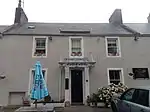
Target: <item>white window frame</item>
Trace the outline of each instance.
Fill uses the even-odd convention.
[[[43,36],[45,37],[41,36],[34,36],[33,39],[33,45],[32,54],[32,58],[47,58],[48,48],[48,37]],[[34,55],[35,51],[36,43],[36,39],[38,39],[39,38],[45,38],[46,40],[46,47],[45,45],[46,50],[45,48],[46,51],[45,54],[46,52],[45,56],[36,56]]]
[[[84,44],[83,41],[83,37],[78,37],[74,36],[76,37],[69,37],[69,57],[72,58],[83,58],[84,56],[84,46],[83,48]],[[71,39],[81,39],[81,48],[82,56],[71,56],[72,50],[72,43]]]
[[[115,57],[113,58],[117,57],[121,57],[121,51],[120,38],[118,37],[105,37],[106,49],[106,56],[109,57]],[[119,53],[118,51],[119,55],[120,56],[109,56],[108,53],[108,43],[107,39],[109,39],[110,38],[114,38],[118,40],[118,49]]]
[[[29,70],[29,81],[28,92],[28,96],[30,93],[31,85],[32,75],[32,71],[36,69],[32,68]],[[45,71],[45,81],[47,85],[47,78],[48,68],[43,68],[41,69]]]
[[[111,70],[120,70],[121,72],[120,78],[120,82],[124,84],[124,79],[123,68],[107,68],[107,72],[108,80],[108,85],[110,85],[110,81],[109,72]]]

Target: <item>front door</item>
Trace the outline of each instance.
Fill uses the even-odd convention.
[[[71,70],[71,97],[72,103],[83,103],[83,93],[82,78],[82,70]]]

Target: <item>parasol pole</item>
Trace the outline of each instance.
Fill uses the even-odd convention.
[[[35,108],[37,108],[37,100],[35,100]]]

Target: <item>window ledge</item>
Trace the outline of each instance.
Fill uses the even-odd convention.
[[[47,58],[47,56],[32,56],[32,58]]]
[[[136,78],[133,80],[150,80],[150,78]]]
[[[70,56],[70,58],[83,58],[83,56]]]
[[[120,56],[106,56],[109,58],[118,58],[122,56]]]

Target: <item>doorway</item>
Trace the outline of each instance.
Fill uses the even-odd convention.
[[[72,104],[83,104],[83,87],[82,74],[82,70],[71,70],[71,98]]]

